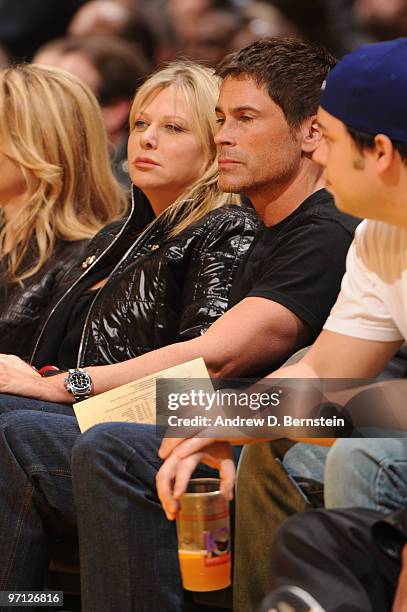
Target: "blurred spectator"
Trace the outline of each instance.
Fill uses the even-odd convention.
[[[130,185],[127,168],[127,157],[128,117],[132,99],[137,88],[149,71],[149,66],[138,50],[128,42],[112,37],[94,37],[81,38],[68,38],[56,40],[41,48],[33,58],[36,63],[56,66],[64,69],[82,79],[95,93],[100,103],[111,149],[112,167],[116,178],[129,189]]]
[[[68,24],[74,14],[87,0],[0,0],[0,42],[5,45],[16,61],[30,60],[38,47],[51,39],[64,35]]]
[[[356,18],[353,7],[354,5],[354,0],[326,0],[327,4],[327,12],[330,30],[334,31],[342,46],[341,52],[338,53],[338,57],[351,51],[361,45],[369,42],[366,35],[362,30],[361,25]]]
[[[68,28],[70,36],[81,36],[94,35],[109,36],[116,35],[126,21],[131,11],[123,5],[112,0],[92,0],[84,5],[76,12],[71,21]]]
[[[128,5],[112,0],[92,0],[84,5],[74,16],[68,28],[69,35],[77,37],[96,36],[114,36],[126,39],[138,47],[151,64],[155,66],[155,56],[157,43],[154,32],[143,14],[136,9],[136,5]]]
[[[184,29],[188,28],[199,20],[210,9],[212,4],[211,0],[167,0],[166,5],[166,9],[178,38],[182,38],[183,36]]]
[[[347,50],[335,31],[331,27],[327,0],[264,0],[270,5],[278,9],[286,19],[296,27],[300,36],[324,45],[335,55],[340,56]]]
[[[126,40],[139,47],[150,64],[152,68],[156,68],[159,61],[159,55],[160,49],[163,43],[160,33],[157,27],[152,27],[155,20],[149,21],[144,12],[132,12],[124,25],[117,35]]]
[[[406,36],[407,34],[407,4],[406,0],[369,0],[356,0],[354,6],[355,15],[368,34],[375,40],[384,40]]]
[[[220,62],[226,54],[236,49],[231,44],[231,42],[245,26],[245,21],[241,10],[236,7],[233,9],[219,9],[207,11],[198,19],[189,23],[189,26],[184,28],[180,42],[183,51],[187,56],[200,61],[204,61],[213,66]]]
[[[289,21],[278,8],[267,3],[267,1],[261,1],[259,2],[251,2],[246,6],[242,8],[242,13],[245,20],[245,25],[237,34],[234,38],[231,44],[231,51],[245,47],[255,41],[265,37],[288,36],[299,36],[299,31],[295,24]]]

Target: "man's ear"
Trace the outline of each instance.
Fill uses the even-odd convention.
[[[373,153],[378,173],[382,174],[391,170],[394,163],[397,157],[397,153],[391,140],[389,137],[383,134],[377,134],[374,139],[375,143],[375,147],[372,153]]]
[[[317,116],[313,115],[305,120],[301,126],[300,130],[302,135],[302,150],[306,153],[312,154],[316,149],[319,145],[321,141],[322,135],[319,125],[317,121]]]

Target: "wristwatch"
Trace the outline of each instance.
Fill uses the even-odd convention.
[[[92,388],[92,380],[89,374],[85,370],[81,368],[75,369],[68,369],[68,376],[64,380],[65,387],[68,392],[72,394],[76,402],[89,398],[91,394]]]

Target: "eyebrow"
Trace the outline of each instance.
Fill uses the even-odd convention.
[[[182,121],[186,123],[188,123],[188,120],[184,117],[176,115],[166,115],[161,118],[164,120],[174,120],[174,119]],[[149,117],[149,114],[144,111],[139,111],[138,115],[142,116]]]
[[[256,113],[260,113],[260,110],[256,108],[249,105],[241,105],[243,106],[239,106],[232,109],[232,113],[236,113],[246,111],[251,111]],[[216,112],[222,113],[224,112],[221,108],[220,106],[216,106],[215,111]]]

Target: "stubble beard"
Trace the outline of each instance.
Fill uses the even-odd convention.
[[[222,170],[219,175],[218,184],[220,191],[227,193],[244,193],[247,186],[242,176],[237,175],[233,176],[222,174]]]

